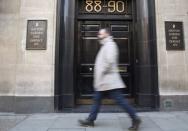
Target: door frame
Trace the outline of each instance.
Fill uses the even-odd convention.
[[[135,7],[135,26],[135,34],[133,34],[133,38],[136,42],[137,47],[135,51],[136,55],[135,62],[135,68],[136,82],[137,90],[136,88],[137,95],[136,102],[138,106],[143,108],[148,107],[154,109],[159,109],[159,100],[158,79],[157,48],[156,29],[155,6],[155,0],[133,0]],[[76,0],[68,0],[64,1],[60,0],[57,0],[57,6],[56,29],[56,35],[55,58],[55,79],[54,102],[54,107],[56,111],[65,111],[66,109],[70,109],[75,107],[74,86],[75,76],[74,59],[75,37],[76,7]],[[148,83],[145,79],[147,79]]]

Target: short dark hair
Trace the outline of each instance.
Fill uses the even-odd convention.
[[[105,31],[107,34],[111,35],[111,31],[110,28],[102,28],[99,30],[105,30]]]
[[[111,35],[111,32],[110,28],[105,28],[106,32],[110,35]]]

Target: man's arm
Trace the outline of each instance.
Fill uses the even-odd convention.
[[[106,49],[105,52],[105,69],[104,73],[109,73],[111,70],[113,65],[116,64],[117,60],[118,53],[118,49],[117,49],[116,45],[112,44],[109,44]]]

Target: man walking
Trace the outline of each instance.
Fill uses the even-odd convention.
[[[94,87],[95,91],[94,98],[94,104],[93,104],[91,112],[87,119],[83,120],[79,120],[80,125],[83,126],[94,126],[94,121],[96,120],[98,112],[99,112],[102,99],[104,93],[109,93],[110,97],[114,99],[118,105],[120,105],[129,115],[132,120],[132,126],[128,129],[134,131],[138,129],[141,122],[140,118],[137,116],[136,112],[127,102],[124,98],[122,94],[121,89],[126,87],[124,83],[123,82],[118,70],[118,65],[119,53],[118,48],[111,35],[110,36],[110,31],[107,29],[101,29],[98,34],[99,41],[102,46],[99,51],[97,55],[95,63],[94,76]]]

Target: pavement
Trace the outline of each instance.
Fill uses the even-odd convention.
[[[4,113],[0,113],[0,131],[128,131],[127,129],[131,124],[130,120],[127,114],[121,113],[100,113],[96,122],[95,123],[95,127],[80,127],[78,123],[77,122],[78,119],[87,117],[88,113],[57,113],[35,114],[24,114]],[[142,119],[142,123],[140,129],[140,131],[188,131],[188,112],[184,111],[186,112],[147,112],[139,113],[139,115]]]

